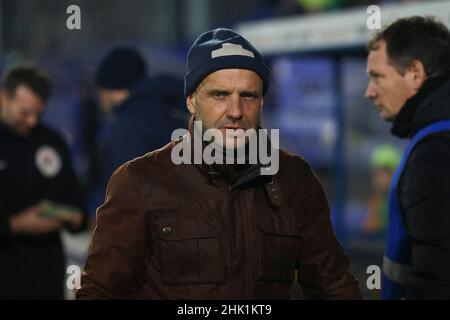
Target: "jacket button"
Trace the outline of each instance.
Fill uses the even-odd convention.
[[[273,194],[273,198],[276,200],[280,199],[279,198],[279,195],[275,194],[274,196]]]
[[[162,230],[163,234],[166,236],[170,235],[171,233],[172,235],[172,228],[170,227],[164,227]]]
[[[272,192],[276,192],[277,190],[277,188],[272,188],[271,190]]]

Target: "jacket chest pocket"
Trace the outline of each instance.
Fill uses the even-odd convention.
[[[223,276],[223,269],[219,236],[220,229],[217,218],[209,216],[195,216],[191,217],[173,216],[167,217],[159,217],[156,222],[159,241],[158,242],[162,281],[169,285],[198,284],[218,283],[222,282]]]
[[[296,267],[296,262],[300,245],[301,237],[301,225],[295,222],[293,218],[282,216],[276,216],[281,213],[274,213],[270,215],[259,217],[257,225],[259,230],[258,235],[259,258],[258,259],[258,279],[279,282],[288,282],[293,280]]]

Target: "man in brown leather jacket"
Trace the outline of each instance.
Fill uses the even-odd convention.
[[[278,149],[274,137],[270,143],[265,135],[247,136],[247,132],[261,130],[260,121],[263,99],[268,87],[269,71],[262,56],[248,41],[230,29],[216,29],[202,34],[189,50],[185,86],[187,108],[193,115],[186,135],[159,149],[124,164],[112,175],[104,204],[97,211],[97,222],[82,278],[81,289],[76,293],[79,299],[109,298],[116,299],[291,299],[291,283],[296,277],[306,298],[351,299],[360,298],[356,280],[348,273],[349,261],[333,232],[329,217],[329,208],[321,184],[307,163],[301,158]],[[216,137],[214,159],[232,150],[245,149],[245,163],[229,161],[209,161],[205,155],[211,146],[205,144],[206,138],[196,144],[197,133],[206,135],[209,129],[222,133],[221,138]],[[261,154],[262,149],[270,150],[270,167]],[[258,159],[254,161],[254,145],[258,146]],[[231,160],[240,158],[233,154]]]

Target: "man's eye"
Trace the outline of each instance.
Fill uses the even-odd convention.
[[[247,93],[249,94],[243,94],[242,97],[248,100],[251,100],[256,99],[259,97],[255,94]]]
[[[381,76],[380,74],[373,74],[372,76],[371,74],[371,79],[373,79],[375,81],[380,81],[378,80],[382,77]]]
[[[216,97],[217,98],[222,98],[226,96],[226,93],[224,92],[215,92],[211,94],[213,95],[212,96]]]

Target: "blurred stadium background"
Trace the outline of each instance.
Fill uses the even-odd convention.
[[[377,299],[380,292],[366,288],[366,268],[370,265],[381,265],[384,242],[383,227],[369,233],[364,227],[368,212],[368,203],[372,191],[370,156],[379,145],[388,143],[403,151],[404,143],[390,136],[390,125],[379,120],[377,112],[363,97],[367,81],[365,69],[365,44],[371,33],[366,26],[367,7],[372,4],[380,5],[382,26],[396,17],[417,14],[435,14],[449,26],[450,22],[450,1],[268,0],[26,0],[0,0],[0,73],[12,64],[26,60],[33,61],[47,70],[55,86],[55,92],[45,113],[44,121],[64,134],[70,146],[75,167],[87,193],[92,182],[96,177],[95,146],[93,142],[102,120],[96,101],[93,77],[96,65],[107,50],[118,44],[136,45],[145,56],[152,74],[164,74],[177,81],[179,86],[167,85],[174,95],[182,95],[185,58],[189,46],[198,34],[214,27],[224,26],[237,29],[250,39],[266,56],[274,72],[271,87],[265,102],[264,123],[266,127],[280,128],[281,146],[299,154],[311,163],[325,187],[332,210],[332,218],[338,237],[350,255],[353,273],[359,278],[361,291],[366,299]],[[89,239],[89,233],[79,236],[64,235],[69,264],[83,265]],[[77,4],[81,9],[81,30],[70,31],[66,28],[67,6]],[[184,105],[173,106],[173,112],[186,117]],[[67,298],[74,298],[69,291]]]

